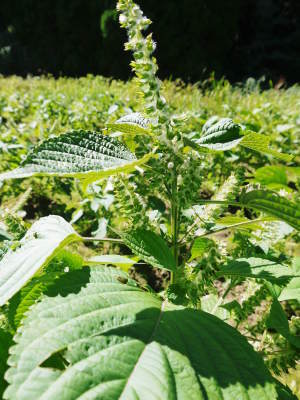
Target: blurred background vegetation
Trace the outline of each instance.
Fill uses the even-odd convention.
[[[264,75],[275,82],[295,83],[299,80],[300,62],[300,0],[291,0],[138,0],[146,15],[154,21],[152,29],[159,44],[157,54],[162,78],[178,78],[194,82],[209,77],[214,70],[216,78],[225,77],[234,83],[250,76],[257,78]],[[123,52],[124,32],[119,29],[115,7],[116,0],[42,0],[2,0],[0,12],[0,73],[21,75],[50,73],[56,76],[83,76],[89,73],[124,79],[131,77],[128,63],[130,55]]]

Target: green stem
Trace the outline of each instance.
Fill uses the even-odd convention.
[[[176,267],[178,266],[178,210],[178,202],[177,181],[177,175],[176,168],[174,168],[173,178],[172,182],[171,203],[171,230],[173,249],[173,253],[175,261]],[[174,272],[171,272],[170,284],[174,282]]]
[[[118,243],[122,243],[124,242],[120,239],[110,238],[102,238],[86,237],[81,237],[82,240],[88,242],[100,241],[101,242],[107,242]]]
[[[239,202],[230,201],[212,200],[208,200],[200,199],[198,202],[198,204],[220,204],[236,206],[243,207],[246,205]],[[248,207],[250,207],[249,205]]]
[[[253,220],[245,221],[237,223],[230,225],[224,227],[219,229],[206,232],[196,237],[204,237],[219,233],[224,231],[228,230],[241,226],[246,225],[250,225],[254,223],[261,222],[263,222],[275,220],[270,217],[267,217],[263,218],[258,218]],[[183,238],[179,243],[180,246],[183,246],[187,243],[182,241],[184,240],[187,235],[186,234]]]
[[[267,220],[263,218],[257,218],[257,219],[246,221],[241,222],[226,226],[222,228],[212,231],[203,233],[203,234],[198,236],[198,237],[202,237],[207,236],[218,233],[224,231],[241,226],[246,225],[248,225],[259,222],[263,222]]]

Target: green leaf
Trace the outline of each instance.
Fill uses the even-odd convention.
[[[226,118],[218,119],[218,117],[213,117],[207,121],[202,130],[202,136],[198,139],[186,139],[184,144],[197,150],[197,148],[191,143],[194,142],[199,146],[216,151],[223,151],[231,149],[240,144],[244,147],[261,152],[265,154],[269,154],[277,158],[288,162],[292,160],[293,156],[281,153],[278,152],[269,148],[270,141],[270,137],[251,131],[243,131],[241,125],[234,123],[232,119]]]
[[[286,282],[290,279],[295,276],[294,271],[290,268],[269,260],[258,258],[251,257],[249,258],[242,258],[235,260],[229,261],[226,265],[222,266],[220,271],[216,274],[219,276],[227,276],[225,275],[247,278],[251,278],[264,279],[271,282],[278,283],[282,283]]]
[[[296,300],[300,303],[300,257],[295,257],[293,261],[293,265],[292,265],[294,273],[294,274],[299,276],[292,279],[291,280],[283,290],[282,290],[278,299],[279,301],[290,300]]]
[[[0,228],[0,241],[7,240],[12,240],[13,238],[13,236],[8,232]]]
[[[288,182],[286,171],[286,168],[282,166],[264,166],[264,167],[256,169],[254,174],[255,178],[255,180],[263,185],[270,185],[277,184],[285,186],[289,183]]]
[[[49,175],[51,176],[72,177],[84,179],[87,184],[104,177],[119,173],[132,171],[137,166],[147,161],[150,157],[150,155],[145,156],[139,160],[119,141],[106,135],[96,132],[82,131],[74,131],[46,140],[36,147],[29,153],[22,166],[12,171],[0,174],[0,181],[7,179]]]
[[[166,269],[172,271],[176,269],[176,265],[175,260],[171,251],[164,240],[154,232],[142,229],[138,229],[121,235],[124,242],[132,251],[132,252],[151,265],[157,268]]]
[[[7,383],[4,379],[4,375],[7,369],[7,360],[9,352],[8,351],[12,343],[12,338],[11,334],[6,331],[1,327],[0,328],[0,398],[2,398],[3,393],[6,387],[7,387]]]
[[[252,190],[241,195],[240,203],[245,206],[264,212],[268,214],[284,221],[297,230],[300,230],[300,204],[294,203],[281,196],[274,192],[261,190]]]
[[[191,249],[191,256],[189,260],[190,261],[198,257],[202,257],[205,252],[209,251],[209,250],[214,244],[214,242],[210,239],[198,237],[199,238],[196,238]]]
[[[262,153],[265,154],[269,154],[281,160],[288,162],[292,160],[294,156],[278,152],[269,148],[269,146],[271,138],[265,135],[260,134],[255,132],[250,132],[245,134],[245,135],[240,143],[242,146]]]
[[[26,234],[21,240],[18,248],[9,250],[0,261],[0,307],[4,304],[28,281],[44,266],[54,257],[61,248],[72,241],[81,240],[70,224],[65,221],[62,217],[52,215],[47,217],[43,217],[33,224]]]
[[[52,260],[44,268],[43,274],[34,277],[11,298],[8,305],[7,316],[10,324],[13,329],[16,329],[20,324],[25,314],[32,305],[41,297],[43,293],[48,293],[49,288],[54,285],[61,276],[70,270],[72,271],[81,268],[84,260],[76,254],[73,254],[65,250],[61,250],[57,256]]]
[[[202,131],[202,136],[196,142],[197,144],[207,148],[211,150],[221,150],[223,151],[228,150],[236,146],[240,143],[243,138],[240,125],[235,123],[229,118],[223,118],[208,127],[204,124],[204,128]]]
[[[131,134],[135,135],[144,134],[152,135],[153,134],[149,129],[150,123],[149,119],[144,118],[140,113],[131,113],[121,118],[114,123],[105,124],[109,129],[113,130],[127,134]]]
[[[289,341],[291,344],[300,349],[300,337],[293,335],[290,331],[287,317],[278,300],[274,297],[272,304],[270,312],[266,322],[268,328],[274,329]]]
[[[273,400],[277,398],[276,383],[264,365],[262,358],[258,355],[239,332],[216,317],[199,310],[187,309],[169,304],[131,284],[122,284],[118,278],[127,276],[113,268],[93,269],[84,268],[89,279],[78,293],[44,299],[32,307],[24,324],[15,337],[16,344],[12,349],[6,378],[10,384],[3,397],[10,400],[45,399],[108,399],[112,400],[149,399],[206,400],[226,399]],[[54,363],[58,358],[62,361],[58,369]]]

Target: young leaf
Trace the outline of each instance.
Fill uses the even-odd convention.
[[[269,260],[251,257],[249,258],[242,258],[235,260],[229,261],[226,265],[222,266],[220,271],[218,272],[218,276],[227,276],[225,275],[234,276],[248,278],[248,277],[253,278],[264,279],[276,283],[283,283],[295,276],[294,271],[290,268]]]
[[[0,174],[0,181],[7,179],[49,175],[53,176],[72,177],[84,179],[87,183],[121,172],[132,171],[138,165],[147,161],[150,156],[148,155],[139,160],[119,141],[106,135],[100,133],[80,130],[81,131],[74,131],[46,140],[36,147],[29,153],[22,166],[12,171]]]
[[[106,125],[109,129],[113,130],[127,134],[131,134],[135,135],[142,134],[151,134],[153,133],[149,130],[150,120],[145,118],[139,113],[131,113],[121,118],[114,123],[110,123]]]
[[[40,219],[33,224],[26,234],[21,240],[17,249],[10,249],[0,261],[0,306],[6,303],[30,278],[53,258],[61,248],[72,241],[79,240],[79,237],[70,224],[65,221],[62,217],[52,215]]]
[[[214,243],[212,240],[205,238],[197,237],[199,238],[196,238],[191,249],[191,256],[189,261],[190,261],[198,257],[200,257],[212,247]]]
[[[6,378],[10,384],[3,397],[8,400],[43,399],[130,399],[167,399],[190,400],[226,398],[230,399],[269,400],[278,398],[277,385],[261,359],[240,333],[219,319],[203,311],[188,309],[169,304],[131,284],[122,283],[119,277],[126,278],[125,274],[113,269],[86,269],[86,274],[89,278],[78,293],[44,299],[32,307],[22,327],[22,334],[18,333],[15,338],[16,344],[12,349]],[[63,361],[60,368],[48,367],[58,354]]]
[[[168,247],[164,240],[159,236],[153,232],[146,230],[142,229],[138,229],[121,235],[124,242],[132,251],[132,252],[151,265],[157,268],[166,269],[172,271],[176,268],[175,260],[171,251]]]
[[[240,143],[243,138],[241,131],[240,125],[235,123],[229,118],[224,118],[206,128],[204,124],[204,131],[202,131],[202,136],[196,142],[197,144],[212,150],[221,150],[223,151],[228,150],[236,146]]]
[[[217,117],[213,117],[203,126],[202,135],[199,139],[184,139],[186,145],[197,150],[197,147],[191,143],[195,142],[197,146],[203,147],[215,151],[223,151],[231,149],[235,147],[239,144],[250,149],[258,151],[265,154],[269,154],[277,158],[287,162],[292,160],[293,156],[281,153],[278,152],[269,148],[270,137],[251,131],[242,131],[241,125],[235,123],[229,118],[218,119]]]
[[[293,156],[286,154],[278,152],[269,148],[270,141],[270,137],[254,132],[250,132],[245,135],[240,143],[242,146],[262,153],[265,154],[269,154],[277,158],[286,162],[288,162],[292,160]]]
[[[245,193],[241,196],[240,201],[243,205],[266,213],[270,215],[278,218],[286,222],[291,226],[297,230],[300,230],[300,204],[294,203],[280,196],[275,192],[260,190],[254,190]]]
[[[289,341],[291,344],[300,349],[300,337],[293,335],[290,331],[287,317],[278,300],[274,297],[272,304],[269,316],[268,317],[266,323],[268,327],[274,329]]]

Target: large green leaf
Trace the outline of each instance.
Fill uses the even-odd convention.
[[[286,282],[295,276],[295,272],[290,268],[269,260],[253,257],[248,258],[242,258],[235,260],[229,261],[226,265],[222,266],[220,271],[217,272],[218,276],[226,276],[226,275],[239,277],[250,278],[264,279],[271,282],[278,283],[282,283]]]
[[[8,350],[12,343],[12,337],[10,333],[6,331],[1,327],[0,328],[0,398],[2,398],[3,393],[7,385],[7,383],[4,379],[4,375],[6,371],[7,367]]]
[[[74,177],[83,179],[88,183],[116,173],[129,171],[133,170],[136,166],[147,161],[151,155],[147,155],[139,160],[119,141],[106,135],[100,133],[80,130],[81,131],[74,131],[46,140],[36,147],[29,153],[22,166],[12,171],[0,174],[0,181],[7,179],[49,175],[51,176]]]
[[[241,197],[240,202],[244,205],[257,210],[262,211],[268,214],[278,218],[286,222],[295,229],[300,230],[300,204],[292,202],[274,192],[262,190],[253,190],[243,194]]]
[[[149,119],[144,118],[140,113],[131,113],[117,120],[116,122],[105,125],[109,128],[118,132],[121,132],[127,134],[131,134],[135,135],[142,134],[150,134],[151,136],[152,132],[149,129],[150,123]]]
[[[151,265],[158,268],[165,269],[172,271],[176,268],[175,260],[171,251],[168,247],[166,243],[163,238],[154,233],[154,232],[142,229],[138,229],[121,235],[124,242],[132,251],[132,252]]]
[[[89,278],[78,293],[48,298],[33,306],[15,338],[16,344],[11,350],[11,355],[8,362],[11,367],[5,376],[10,384],[3,397],[7,400],[54,400],[94,399],[151,400],[161,399],[194,400],[242,399],[255,400],[271,400],[283,398],[276,393],[276,383],[264,365],[261,358],[237,331],[217,318],[202,311],[182,308],[162,302],[159,298],[140,289],[131,280],[123,285],[118,277],[127,277],[116,269],[85,268],[86,274]],[[73,279],[69,272],[68,283]]]
[[[52,259],[62,247],[74,240],[79,240],[79,237],[70,224],[65,221],[62,217],[52,215],[47,217],[42,218],[33,224],[26,234],[21,240],[17,249],[10,249],[0,261],[0,307],[4,304],[38,271]]]
[[[43,293],[48,293],[51,287],[55,286],[58,279],[65,274],[65,271],[74,270],[81,268],[84,260],[76,254],[73,254],[65,250],[61,250],[55,258],[49,262],[49,264],[43,268],[43,273],[35,276],[10,299],[7,309],[7,315],[11,328],[15,330],[20,324],[25,314],[32,305],[41,297]]]

